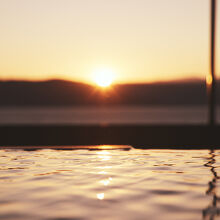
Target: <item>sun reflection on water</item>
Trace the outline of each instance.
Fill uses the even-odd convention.
[[[103,161],[106,161],[111,159],[111,156],[105,155],[99,155],[98,158],[99,158]]]
[[[100,151],[96,152],[97,158],[100,161],[104,161],[104,166],[100,167],[96,167],[99,169],[101,169],[103,170],[96,172],[101,175],[105,174],[103,175],[108,175],[109,172],[106,171],[107,168],[108,170],[112,168],[112,166],[108,166],[108,163],[111,161],[112,157],[111,153],[110,152],[105,150],[106,151]],[[111,181],[112,181],[112,177],[108,177],[104,179],[101,179],[99,182],[99,183],[104,186],[108,187]],[[105,193],[103,192],[99,193],[96,194],[97,199],[102,200],[105,198]],[[105,163],[106,161],[106,165]]]
[[[97,152],[96,153],[96,154],[101,155],[109,155],[111,153],[108,151],[99,151]]]
[[[220,216],[220,200],[219,196],[220,150],[211,150],[208,155],[208,150],[197,150],[193,151],[179,150],[141,150],[133,149],[129,151],[107,149],[103,150],[92,149],[86,150],[81,148],[74,151],[41,150],[37,151],[0,150],[0,219],[21,219],[25,220],[34,219],[152,219],[187,220],[192,219],[217,220]]]
[[[103,193],[99,193],[98,192],[97,197],[99,200],[103,200],[105,196],[105,194]]]
[[[112,179],[110,176],[108,179],[106,179],[99,181],[100,183],[106,186],[110,184],[109,183],[113,180]]]
[[[105,175],[108,173],[105,171],[99,171],[98,174]]]

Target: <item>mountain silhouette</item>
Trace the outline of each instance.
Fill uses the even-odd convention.
[[[108,89],[101,89],[87,84],[61,80],[51,80],[47,81],[0,81],[0,106],[64,106],[87,105],[203,105],[207,104],[207,99],[205,82],[200,80],[188,81],[165,82],[141,84],[117,84]],[[218,98],[220,94],[220,91],[218,88],[217,93]],[[220,85],[219,80],[216,85]],[[217,99],[218,105],[220,103]]]

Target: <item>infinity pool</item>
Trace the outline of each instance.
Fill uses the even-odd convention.
[[[186,220],[209,219],[220,219],[220,209],[218,193],[220,186],[218,182],[220,169],[220,151],[198,150],[140,150],[131,148],[130,150],[117,149],[113,150],[54,150],[44,149],[32,151],[1,149],[0,154],[0,219],[13,220],[46,219],[50,220],[97,219],[153,219]]]

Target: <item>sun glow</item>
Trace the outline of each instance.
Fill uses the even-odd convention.
[[[100,70],[96,70],[93,75],[93,80],[96,84],[97,85],[104,88],[107,87],[109,87],[113,82],[115,78],[115,74],[114,71],[113,71],[109,69],[98,69]]]

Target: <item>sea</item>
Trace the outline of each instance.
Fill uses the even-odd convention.
[[[105,220],[143,220],[147,219],[164,220],[215,220],[220,219],[220,150],[212,150],[143,150],[131,148],[125,150],[121,149],[107,150],[91,150],[89,146],[82,150],[58,150],[44,149],[33,151],[0,149],[0,219],[9,220]]]
[[[208,106],[110,106],[112,107],[104,106],[96,107],[86,106],[81,107],[0,107],[0,125],[10,124],[70,124],[74,125],[78,124],[82,125],[99,124],[206,124],[208,121]],[[220,123],[220,106],[216,110],[216,120]]]
[[[7,220],[112,220],[144,220],[148,219],[163,220],[215,220],[220,219],[220,150],[188,150],[154,149],[138,149],[131,146],[113,146],[86,146],[77,148],[73,150],[62,150],[62,146],[57,150],[42,146],[37,149],[30,146],[25,149],[18,147],[13,149],[2,146],[0,148],[0,219]],[[40,107],[24,108],[0,108],[0,125],[25,124],[81,124],[165,124],[206,124],[208,120],[208,110],[206,106],[174,107],[158,107],[121,106],[116,107],[74,107],[44,108]],[[216,115],[220,122],[220,110],[218,107]]]

